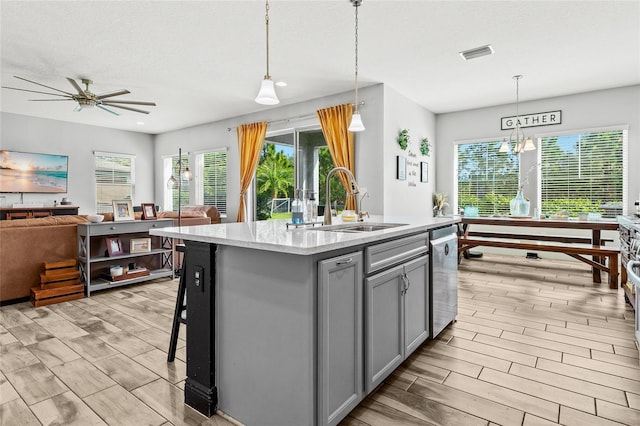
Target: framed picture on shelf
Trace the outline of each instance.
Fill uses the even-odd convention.
[[[142,203],[141,205],[142,215],[142,219],[145,220],[153,220],[157,219],[156,209],[154,203]]]
[[[135,220],[133,208],[131,200],[113,200],[112,203],[113,205],[114,221],[120,221]]]
[[[400,180],[406,180],[406,158],[403,156],[397,156],[397,179]]]
[[[130,253],[136,253],[151,252],[151,238],[132,238],[130,241]]]
[[[123,255],[124,253],[121,240],[118,238],[105,238],[106,242],[107,250],[109,257],[117,256],[119,255]]]
[[[428,163],[424,162],[420,162],[420,182],[426,183],[427,181],[428,183]]]

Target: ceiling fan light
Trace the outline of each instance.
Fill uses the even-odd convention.
[[[509,144],[506,139],[503,139],[502,143],[499,149],[499,152],[502,153],[506,153],[510,152],[510,148]]]
[[[274,105],[279,104],[279,100],[276,94],[274,84],[272,80],[268,78],[266,78],[262,81],[260,90],[255,100],[256,103],[264,105]]]
[[[352,132],[360,132],[365,130],[360,114],[356,111],[352,116],[351,122],[349,127],[348,130]]]

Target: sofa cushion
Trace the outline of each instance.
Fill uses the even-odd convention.
[[[187,212],[193,212],[200,211],[205,212],[206,216],[211,217],[211,224],[216,224],[221,223],[221,219],[219,211],[216,206],[208,205],[188,205],[182,207],[183,214]]]
[[[182,218],[198,218],[207,217],[206,213],[203,211],[189,211],[185,212],[182,212],[181,215]],[[178,218],[178,212],[174,211],[168,211],[166,212],[162,212],[158,213],[158,218]]]
[[[27,227],[40,226],[63,225],[82,223],[88,222],[87,217],[82,215],[62,215],[58,216],[50,216],[42,218],[25,219],[17,220],[6,220],[0,221],[0,228],[12,228]]]
[[[109,212],[107,213],[101,213],[104,217],[103,221],[107,222],[112,221],[113,221],[114,218],[113,213]],[[134,212],[134,216],[135,220],[141,220],[142,216],[142,212]]]

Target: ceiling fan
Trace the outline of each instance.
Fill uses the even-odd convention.
[[[93,93],[89,90],[89,86],[93,82],[89,79],[81,79],[81,83],[85,85],[84,90],[74,79],[67,77],[67,79],[77,92],[77,94],[72,93],[29,80],[18,76],[14,76],[15,78],[50,89],[63,93],[61,94],[3,86],[2,88],[28,92],[37,93],[62,97],[64,99],[30,99],[30,101],[76,101],[78,104],[74,111],[96,107],[115,115],[121,115],[110,108],[118,108],[132,111],[140,113],[149,114],[149,111],[147,111],[123,105],[137,105],[156,106],[154,102],[123,100],[113,100],[109,98],[131,93],[125,89],[103,94],[97,95]]]

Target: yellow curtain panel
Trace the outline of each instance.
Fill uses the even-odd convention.
[[[323,133],[335,165],[347,168],[355,175],[355,162],[354,139],[353,133],[348,130],[352,115],[352,105],[349,103],[318,110],[317,113],[322,129]],[[348,178],[343,173],[339,172],[338,175],[348,194],[345,205],[345,209],[355,209],[356,203],[355,197],[350,195],[350,187]],[[330,209],[330,200],[326,200],[327,205]]]
[[[240,184],[241,190],[237,218],[237,222],[242,222],[246,221],[246,193],[253,177],[255,173],[266,134],[267,126],[267,122],[259,122],[257,123],[244,124],[237,127],[238,142],[240,158]]]

